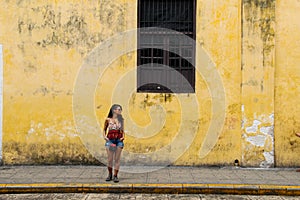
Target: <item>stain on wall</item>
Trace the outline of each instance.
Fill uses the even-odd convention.
[[[242,165],[249,166],[254,166],[269,167],[274,166],[274,90],[275,36],[275,0],[259,1],[261,0],[244,0],[242,6],[242,81],[241,85],[242,115]]]
[[[300,23],[298,22],[299,16],[300,2],[296,0],[289,1],[276,1],[276,50],[275,95],[275,141],[275,162],[278,167],[287,167],[300,166],[300,158],[299,154],[300,150],[300,138],[295,136],[295,133],[300,132],[300,107],[299,103],[300,95],[300,66],[299,68],[300,59],[299,55],[300,51]]]
[[[55,46],[66,49],[75,49],[84,55],[93,49],[98,44],[104,40],[107,36],[112,35],[124,30],[124,26],[125,22],[124,17],[125,8],[122,4],[105,0],[103,1],[97,0],[99,1],[94,1],[94,6],[84,5],[81,3],[60,3],[59,7],[53,4],[48,4],[41,6],[34,6],[30,7],[27,2],[27,8],[25,9],[20,8],[21,12],[23,11],[25,15],[18,17],[18,33],[21,35],[29,35],[35,41],[31,41],[42,47]],[[41,37],[33,37],[38,35]],[[83,8],[84,10],[78,9]]]
[[[125,111],[127,136],[125,143],[125,151],[151,153],[171,143],[179,128],[180,122],[185,125],[184,129],[195,134],[192,143],[172,165],[232,165],[237,158],[243,166],[299,166],[299,140],[292,135],[299,129],[299,111],[297,101],[299,97],[299,71],[297,67],[299,50],[298,37],[299,27],[295,25],[298,15],[299,2],[295,0],[287,2],[271,0],[248,0],[240,1],[236,0],[216,1],[197,0],[197,39],[214,63],[222,79],[226,97],[226,114],[224,126],[216,144],[209,154],[203,158],[199,158],[199,152],[207,133],[212,117],[212,98],[207,84],[201,74],[196,74],[196,95],[198,107],[181,107],[180,99],[190,102],[193,95],[137,93],[129,89],[136,86],[135,77],[126,82],[126,76],[136,65],[136,52],[127,53],[114,61],[99,80],[95,95],[95,111],[99,124],[102,124],[112,103],[126,101]],[[57,1],[2,1],[0,9],[0,42],[3,46],[4,75],[3,124],[3,160],[5,164],[104,164],[93,156],[83,144],[74,122],[72,102],[74,84],[78,71],[85,59],[95,47],[113,35],[137,27],[137,0],[116,1],[104,0],[82,1],[77,0]],[[164,154],[147,160],[141,157],[123,157],[122,162],[130,164],[165,164],[169,159]],[[182,118],[182,110],[194,114],[196,108],[200,114],[198,119]],[[179,151],[178,146],[169,146],[168,151]],[[89,145],[96,147],[101,144],[91,140]],[[104,151],[98,154],[105,158]],[[143,128],[135,128],[131,123]],[[127,41],[119,45],[123,47]],[[275,30],[275,15],[277,19]]]
[[[72,106],[73,85],[79,68],[84,58],[95,46],[108,37],[125,29],[124,15],[126,7],[124,2],[106,1],[95,1],[91,2],[71,1],[58,1],[2,1],[0,11],[1,15],[0,22],[1,26],[0,35],[0,40],[3,44],[4,70],[4,83],[3,158],[4,164],[54,164],[58,163],[65,164],[99,164],[98,160],[93,157],[82,144],[73,121]]]
[[[88,53],[98,44],[116,33],[137,27],[137,0],[119,1],[93,1],[89,2],[76,0],[64,1],[48,1],[40,2],[12,1],[2,1],[1,12],[3,16],[1,21],[0,40],[4,42],[5,81],[4,92],[4,160],[6,164],[51,163],[96,163],[95,159],[91,157],[79,139],[72,117],[72,105],[73,85],[76,78],[77,72]],[[134,152],[152,152],[169,143],[176,134],[177,126],[182,120],[188,130],[196,132],[196,136],[190,147],[174,164],[189,165],[230,164],[240,155],[239,133],[240,129],[239,93],[240,77],[239,73],[240,9],[239,1],[233,0],[224,2],[197,1],[197,37],[212,58],[224,79],[224,86],[228,97],[226,105],[229,109],[224,129],[215,148],[207,157],[199,159],[199,150],[206,135],[211,116],[211,96],[204,80],[199,73],[196,78],[197,98],[199,102],[200,119],[190,120],[182,119],[177,95],[163,94],[159,95],[147,94],[133,94],[129,100],[130,117],[141,126],[150,125],[148,130],[142,134],[151,135],[154,130],[152,137],[145,139],[139,139],[129,136],[126,140],[126,150]],[[121,78],[122,74],[134,67],[136,63],[136,53],[132,52],[117,59],[105,73],[101,79],[95,95],[95,110],[101,125],[111,104],[111,90],[114,86],[114,80]],[[164,156],[153,158],[145,163],[165,163]],[[164,124],[150,124],[153,116],[161,120]],[[127,162],[138,163],[137,158],[123,158]],[[192,113],[194,108],[183,108]],[[190,101],[191,97],[187,94],[186,101]],[[195,130],[195,124],[202,128]],[[166,114],[161,114],[162,109],[166,110]],[[44,151],[45,147],[52,151]],[[173,151],[178,147],[172,146]]]

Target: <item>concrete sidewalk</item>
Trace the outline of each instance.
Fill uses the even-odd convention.
[[[245,194],[260,195],[258,194],[300,195],[300,173],[296,169],[278,168],[261,169],[259,168],[243,168],[225,167],[221,168],[213,167],[168,167],[157,169],[154,167],[123,167],[119,174],[120,183],[106,182],[107,172],[106,167],[98,166],[73,166],[0,166],[0,193],[32,193],[36,192],[40,193],[49,192],[103,192],[138,193],[194,193],[217,194]]]

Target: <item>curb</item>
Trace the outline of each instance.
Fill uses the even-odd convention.
[[[0,194],[25,193],[142,193],[175,194],[226,194],[249,195],[272,195],[295,196],[300,196],[300,186],[286,185],[266,185],[244,184],[96,184],[83,184],[77,183],[73,184],[55,183],[42,183],[38,184],[0,184]]]

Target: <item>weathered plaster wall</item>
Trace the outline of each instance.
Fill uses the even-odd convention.
[[[299,140],[293,135],[299,128],[299,107],[297,103],[299,96],[299,76],[297,51],[299,53],[297,16],[298,1],[276,1],[275,11],[275,0],[261,1],[217,0],[213,1],[197,0],[197,40],[215,65],[222,79],[225,95],[225,121],[222,131],[211,135],[207,134],[214,114],[212,110],[212,91],[202,74],[196,73],[196,94],[148,94],[135,92],[136,82],[136,52],[130,52],[115,60],[99,79],[95,94],[95,114],[101,127],[112,102],[121,103],[124,108],[127,136],[123,162],[135,164],[165,164],[169,158],[165,155],[156,155],[149,158],[137,157],[126,152],[138,153],[148,155],[172,143],[180,130],[180,123],[188,136],[195,135],[190,142],[182,139],[182,143],[191,143],[186,151],[177,145],[171,145],[166,151],[179,155],[173,164],[182,165],[231,165],[236,158],[245,166],[292,166],[299,165]],[[92,51],[103,41],[120,32],[136,28],[137,22],[137,0],[112,1],[106,0],[83,1],[79,0],[57,1],[2,1],[0,11],[0,42],[3,46],[4,75],[3,146],[3,160],[5,164],[72,163],[104,163],[105,151],[98,150],[96,155],[90,152],[91,145],[96,149],[104,144],[99,135],[91,135],[86,147],[74,122],[72,99],[74,95],[74,86],[79,70]],[[216,137],[216,143],[208,154],[200,155],[201,149],[206,148],[204,140]],[[119,43],[120,48],[124,48],[129,42],[136,43],[134,39]],[[184,113],[190,113],[189,117],[182,117]],[[194,97],[199,104],[193,104]],[[220,109],[216,115],[222,115]],[[277,24],[275,30],[275,15]],[[199,118],[194,114],[198,112]]]
[[[78,69],[87,53],[106,37],[124,29],[124,3],[111,1],[75,1],[1,1],[0,22],[1,26],[0,35],[0,40],[3,44],[4,68],[4,96],[3,159],[5,164],[58,163],[98,163],[82,144],[75,129],[72,112],[72,98],[73,86]]]
[[[242,107],[242,165],[249,166],[261,166],[263,167],[274,166],[274,80],[274,70],[275,40],[275,0],[268,0],[264,1],[258,0],[244,0],[242,7],[242,82],[242,91],[241,95]]]
[[[197,40],[210,56],[222,78],[225,95],[226,108],[225,115],[225,123],[216,144],[210,153],[206,156],[200,159],[196,154],[206,138],[210,136],[206,134],[207,128],[212,119],[211,100],[211,94],[205,93],[203,79],[198,73],[196,77],[197,83],[196,84],[198,100],[200,107],[200,119],[199,130],[194,145],[183,158],[188,159],[193,159],[196,164],[206,165],[207,164],[212,165],[233,164],[235,159],[241,160],[240,124],[241,120],[240,101],[240,86],[241,76],[240,67],[241,59],[240,55],[241,31],[241,4],[239,0],[217,1],[201,1],[197,0]]]
[[[285,166],[300,166],[300,138],[296,137],[295,133],[300,131],[300,107],[299,103],[300,97],[300,38],[300,29],[299,16],[300,2],[296,0],[287,1],[279,0],[276,3],[276,56],[275,87],[275,158],[276,166],[280,167]]]
[[[72,114],[72,98],[73,86],[79,69],[89,52],[102,41],[119,32],[136,27],[136,1],[81,1],[77,0],[61,1],[6,1],[1,1],[0,40],[4,47],[4,116],[3,139],[3,159],[6,164],[55,163],[97,163],[96,159],[89,153],[87,148],[83,145],[75,128]],[[210,92],[201,74],[196,74],[196,97],[199,103],[198,108],[188,107],[181,107],[180,99],[188,103],[192,99],[189,95],[143,94],[134,93],[127,99],[113,99],[118,102],[126,102],[123,109],[129,111],[123,115],[141,127],[151,125],[137,137],[128,119],[127,129],[128,134],[125,150],[132,152],[155,152],[158,148],[170,143],[178,130],[178,124],[182,123],[187,132],[193,131],[196,135],[189,149],[176,160],[175,164],[191,165],[232,164],[234,160],[241,158],[240,127],[241,116],[240,111],[240,82],[241,78],[240,67],[240,1],[235,0],[219,1],[197,1],[197,39],[202,45],[218,69],[224,84],[226,99],[226,113],[225,124],[215,146],[207,156],[200,158],[199,152],[205,138],[212,117]],[[115,61],[99,81],[95,97],[95,110],[101,125],[112,102],[113,80],[122,81],[122,76],[136,65],[136,56],[134,52],[123,56]],[[186,119],[181,117],[183,110],[193,113],[197,108],[200,114],[200,119]],[[145,161],[145,163],[158,164],[168,159],[162,155]],[[139,158],[123,156],[126,162],[139,163]],[[122,92],[126,84],[118,84]],[[170,151],[180,151],[172,145]],[[106,152],[99,152],[104,158]],[[165,123],[151,123],[156,121]],[[141,139],[141,135],[148,138]],[[153,114],[149,116],[150,110]]]
[[[134,70],[136,61],[136,54],[130,53],[115,61],[110,68],[105,71],[99,82],[96,92],[96,98],[97,116],[101,125],[104,120],[108,110],[112,102],[120,102],[125,108],[123,113],[126,120],[127,131],[126,146],[124,150],[141,154],[153,154],[150,158],[142,155],[130,154],[124,153],[123,159],[126,163],[139,164],[164,164],[169,160],[168,155],[174,156],[179,155],[174,164],[181,165],[232,165],[235,159],[241,160],[240,131],[241,114],[240,109],[240,82],[241,78],[240,65],[240,6],[239,1],[217,1],[213,2],[209,1],[197,1],[197,40],[207,52],[218,69],[222,79],[226,97],[225,123],[219,137],[216,138],[217,143],[207,155],[202,157],[199,153],[205,139],[212,136],[207,134],[212,117],[212,103],[211,94],[205,81],[201,74],[196,73],[196,97],[198,104],[191,104],[194,94],[155,94],[135,93],[136,81],[136,76],[130,73]],[[175,145],[173,145],[174,139],[180,132],[180,124],[188,135],[196,133],[194,138],[186,152]],[[161,155],[156,155],[155,152],[170,144],[169,154]],[[136,23],[127,24],[127,29],[136,28]],[[195,108],[200,113],[199,118],[191,116],[195,115]],[[191,113],[189,117],[182,117],[184,112]],[[135,4],[131,4],[132,11],[137,9]],[[181,143],[186,143],[190,142],[183,139]],[[99,157],[106,156],[104,151]],[[184,106],[182,101],[188,103]],[[136,15],[133,19],[136,21]],[[126,44],[120,44],[120,47]],[[115,80],[114,84],[111,80]]]

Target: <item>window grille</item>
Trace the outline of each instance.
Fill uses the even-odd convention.
[[[193,40],[189,40],[182,36],[182,34],[189,37],[190,38],[195,39],[195,0],[138,0],[138,28],[159,27],[158,29],[139,29],[138,36],[138,60],[137,78],[138,92],[179,93],[195,93],[195,71],[194,67],[195,59],[195,46]],[[176,35],[174,31],[180,32],[181,34]],[[178,73],[174,73],[175,69]]]

